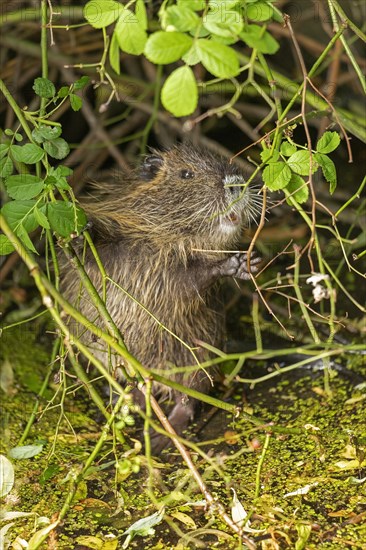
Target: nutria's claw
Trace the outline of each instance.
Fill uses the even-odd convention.
[[[257,264],[261,263],[261,258],[257,256],[252,251],[250,259],[250,273],[248,270],[248,253],[238,253],[226,259],[222,267],[221,273],[226,276],[230,276],[244,280],[250,279],[250,275],[257,273],[259,268]]]

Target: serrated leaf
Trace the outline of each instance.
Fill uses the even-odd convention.
[[[298,150],[288,158],[287,163],[291,170],[297,174],[302,175],[310,175],[310,154],[309,150]],[[318,166],[313,155],[312,164],[312,172],[315,172]]]
[[[45,153],[43,149],[37,145],[30,143],[21,146],[17,145],[12,145],[10,149],[11,153],[13,157],[16,161],[21,162],[28,164],[34,164],[40,161],[43,157]]]
[[[8,255],[8,254],[12,253],[15,249],[14,247],[6,235],[1,234],[0,237],[0,256]]]
[[[59,90],[57,95],[58,95],[59,98],[64,98],[68,96],[70,92],[70,87],[66,86],[62,86]]]
[[[85,213],[79,206],[71,202],[61,201],[56,201],[47,205],[47,217],[53,231],[54,231],[63,237],[69,237],[71,233],[78,233],[85,227],[87,220]]]
[[[73,85],[74,90],[80,90],[84,88],[90,81],[90,77],[85,75],[76,80],[75,83]]]
[[[210,32],[221,37],[231,37],[237,35],[242,31],[244,24],[243,19],[240,13],[235,11],[230,11],[224,7],[223,9],[217,9],[217,5],[211,10],[209,10],[203,20],[204,27]]]
[[[265,1],[258,0],[254,3],[250,4],[246,6],[246,15],[248,19],[261,22],[263,21],[267,21],[272,18],[274,10],[272,6]]]
[[[317,143],[316,148],[317,152],[325,154],[329,153],[335,150],[338,146],[340,142],[340,137],[337,132],[327,131],[322,136]]]
[[[158,64],[167,64],[172,63],[180,59],[190,48],[193,42],[192,38],[183,33],[173,32],[158,31],[152,34],[151,34],[146,43],[144,52],[147,58],[152,62]]]
[[[144,50],[147,39],[147,34],[137,17],[131,10],[125,8],[122,13],[117,22],[114,33],[116,35],[119,46],[124,52],[135,55],[140,55]]]
[[[97,28],[104,28],[108,26],[118,19],[122,12],[124,8],[120,3],[113,0],[91,0],[84,5],[83,13],[84,17],[92,27]]]
[[[198,64],[200,61],[196,47],[194,43],[187,53],[182,56],[182,61],[188,65],[192,66]]]
[[[276,162],[279,158],[279,152],[276,150],[274,150],[271,154],[271,149],[265,147],[261,153],[260,154],[260,155],[262,162],[266,162],[270,160],[272,162]]]
[[[36,220],[39,224],[42,227],[46,229],[50,229],[50,225],[44,213],[36,207],[34,209],[34,215]]]
[[[14,199],[27,200],[35,197],[43,190],[44,186],[44,181],[37,176],[32,175],[28,174],[19,174],[17,175],[9,176],[5,182],[6,188],[8,193],[10,197]]]
[[[336,188],[337,184],[337,175],[336,168],[334,163],[327,155],[320,153],[315,153],[314,157],[318,163],[321,167],[323,175],[326,180],[330,185],[330,192],[332,195]]]
[[[0,498],[1,498],[8,494],[12,490],[14,483],[14,469],[12,464],[9,460],[5,455],[1,454],[0,457]]]
[[[298,204],[301,204],[307,201],[309,194],[309,189],[304,180],[298,175],[293,173],[291,177],[290,181],[287,186],[287,190],[291,193],[291,196],[295,199]],[[291,200],[287,199],[287,203],[291,204]]]
[[[14,167],[12,159],[8,156],[0,160],[0,177],[5,178],[9,177],[13,172]]]
[[[240,36],[245,43],[252,48],[257,50],[262,53],[267,54],[273,54],[277,52],[279,48],[279,43],[274,39],[272,35],[263,29],[263,27],[253,24],[246,26],[243,32],[240,33]]]
[[[200,11],[206,8],[206,0],[178,0],[178,3],[177,1],[178,6],[183,6],[195,11]]]
[[[182,116],[186,116],[192,113],[197,106],[198,96],[197,84],[193,72],[189,66],[184,66],[177,69],[171,73],[165,82],[162,89],[161,96],[162,103],[165,108],[177,117]]]
[[[61,135],[62,131],[61,126],[55,126],[53,127],[49,126],[43,125],[39,127],[32,130],[32,136],[37,143],[42,143],[46,140],[51,141],[57,138]]]
[[[270,190],[274,191],[279,190],[285,188],[288,184],[291,178],[292,173],[288,165],[284,162],[271,162],[264,170],[262,176],[264,182]]]
[[[67,142],[62,138],[57,138],[51,141],[45,141],[43,145],[47,153],[52,157],[58,159],[62,159],[66,157],[69,153],[69,146]]]
[[[81,109],[82,105],[82,100],[78,95],[71,93],[70,96],[70,104],[73,111],[78,111]]]
[[[27,248],[33,252],[37,254],[38,254],[29,236],[28,232],[27,232],[22,224],[20,224],[17,228],[16,233],[18,237]],[[10,451],[10,457],[11,455],[12,457],[11,452]],[[16,457],[13,456],[13,458],[18,458]]]
[[[34,230],[38,225],[38,223],[35,219],[33,212],[33,208],[37,202],[33,200],[29,200],[27,201],[11,201],[7,203],[2,207],[1,211],[8,223],[11,229],[15,232],[21,222],[26,230],[26,231],[30,232]]]
[[[35,92],[39,97],[46,98],[51,98],[55,95],[56,91],[54,85],[49,79],[41,77],[39,77],[35,79],[33,87],[32,87]]]
[[[135,6],[135,14],[139,22],[141,27],[145,30],[147,29],[148,25],[148,21],[146,9],[144,0],[137,0]]]
[[[230,78],[237,75],[239,71],[239,61],[236,52],[231,48],[223,44],[221,44],[213,40],[203,39],[198,39],[196,43],[197,51],[201,62],[210,73],[220,78]]]
[[[0,146],[0,158],[1,158],[7,154],[10,146],[10,143],[1,143]]]
[[[167,8],[164,13],[163,28],[169,30],[174,30],[182,32],[191,31],[195,29],[199,25],[200,20],[196,13],[187,6],[178,5],[174,5]]]
[[[286,156],[290,156],[294,154],[297,150],[297,147],[293,144],[292,144],[287,141],[283,141],[280,149],[282,155]]]
[[[116,74],[120,75],[120,50],[117,38],[115,33],[113,33],[112,36],[109,49],[109,61],[111,66],[116,73]]]

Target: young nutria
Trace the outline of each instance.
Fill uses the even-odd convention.
[[[174,368],[194,364],[207,358],[207,351],[198,345],[200,341],[219,348],[224,342],[224,318],[216,283],[221,277],[229,276],[248,280],[246,253],[232,253],[243,230],[258,209],[258,198],[246,187],[244,178],[238,167],[206,150],[201,150],[189,145],[180,145],[166,151],[155,151],[144,159],[141,167],[117,182],[99,185],[95,196],[83,204],[91,222],[94,241],[107,273],[124,291],[108,282],[106,305],[113,319],[121,331],[128,349],[145,367],[155,370],[164,369],[167,377],[171,368],[173,380],[202,392],[208,392],[211,384],[208,374],[197,366],[197,370],[188,374],[174,373]],[[193,417],[196,402],[175,391],[168,392],[166,388],[154,382],[153,387],[154,394],[164,398],[169,392],[175,403],[168,420],[180,434]],[[64,278],[66,293],[87,318],[103,326],[98,314],[74,273],[69,271]],[[91,254],[87,252],[84,265],[96,289],[102,291],[100,272]],[[107,364],[106,345],[85,333],[84,338],[93,352]],[[155,434],[152,439],[154,453],[158,452],[168,441]],[[257,270],[258,257],[251,260],[253,273]],[[120,357],[112,359],[115,366]]]

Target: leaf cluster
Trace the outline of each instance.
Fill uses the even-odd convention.
[[[120,74],[120,52],[136,55],[144,55],[148,60],[157,65],[163,65],[179,62],[180,66],[174,69],[164,83],[161,93],[161,100],[165,108],[175,116],[187,116],[195,111],[198,101],[198,82],[192,67],[201,63],[212,76],[221,79],[229,79],[237,76],[241,71],[240,60],[233,46],[238,43],[243,43],[263,54],[273,54],[279,49],[279,44],[267,30],[265,25],[258,25],[274,19],[282,22],[282,15],[274,5],[274,0],[210,0],[206,3],[202,0],[177,0],[176,4],[168,5],[164,1],[159,11],[160,30],[148,34],[148,20],[144,0],[137,0],[134,5],[134,11],[114,0],[91,0],[84,6],[84,18],[95,28],[105,29],[115,22],[114,29],[110,37],[109,56],[110,64],[117,74]]]
[[[262,177],[264,182],[271,191],[277,191],[286,189],[290,195],[288,201],[291,205],[291,197],[299,204],[306,202],[309,194],[309,190],[304,177],[307,177],[321,168],[324,177],[330,185],[330,193],[333,193],[336,187],[337,179],[336,169],[333,161],[329,158],[328,154],[336,149],[340,143],[340,137],[338,133],[333,131],[327,131],[322,136],[317,143],[315,151],[311,151],[307,148],[301,147],[293,142],[289,136],[282,142],[279,150],[272,151],[270,148],[265,147],[261,154],[262,161],[266,163],[266,167],[263,171]]]
[[[53,110],[39,120],[39,111],[31,113],[24,110],[26,117],[34,126],[30,134],[31,141],[22,145],[23,135],[6,128],[4,133],[6,137],[0,145],[0,176],[11,200],[5,204],[1,210],[11,228],[29,250],[36,252],[29,234],[38,228],[54,231],[58,237],[69,238],[72,233],[79,233],[86,224],[86,217],[83,211],[76,203],[70,186],[66,179],[74,172],[69,168],[60,164],[54,168],[50,163],[50,159],[61,160],[69,154],[69,144],[61,137],[62,129],[60,124],[47,120]],[[46,106],[56,104],[56,108],[69,97],[72,110],[79,110],[83,101],[74,91],[83,89],[90,79],[84,76],[70,86],[63,86],[57,93],[54,85],[49,79],[39,77],[35,79],[33,88],[38,97],[49,100]],[[15,249],[6,235],[0,235],[0,254],[9,254]],[[64,200],[56,200],[54,192],[60,193]],[[28,173],[36,164],[36,175]]]

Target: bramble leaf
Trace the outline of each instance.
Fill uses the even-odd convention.
[[[165,82],[161,94],[162,105],[175,116],[186,116],[192,113],[196,109],[198,98],[198,93],[196,79],[190,67],[188,65],[175,69],[169,76]]]

